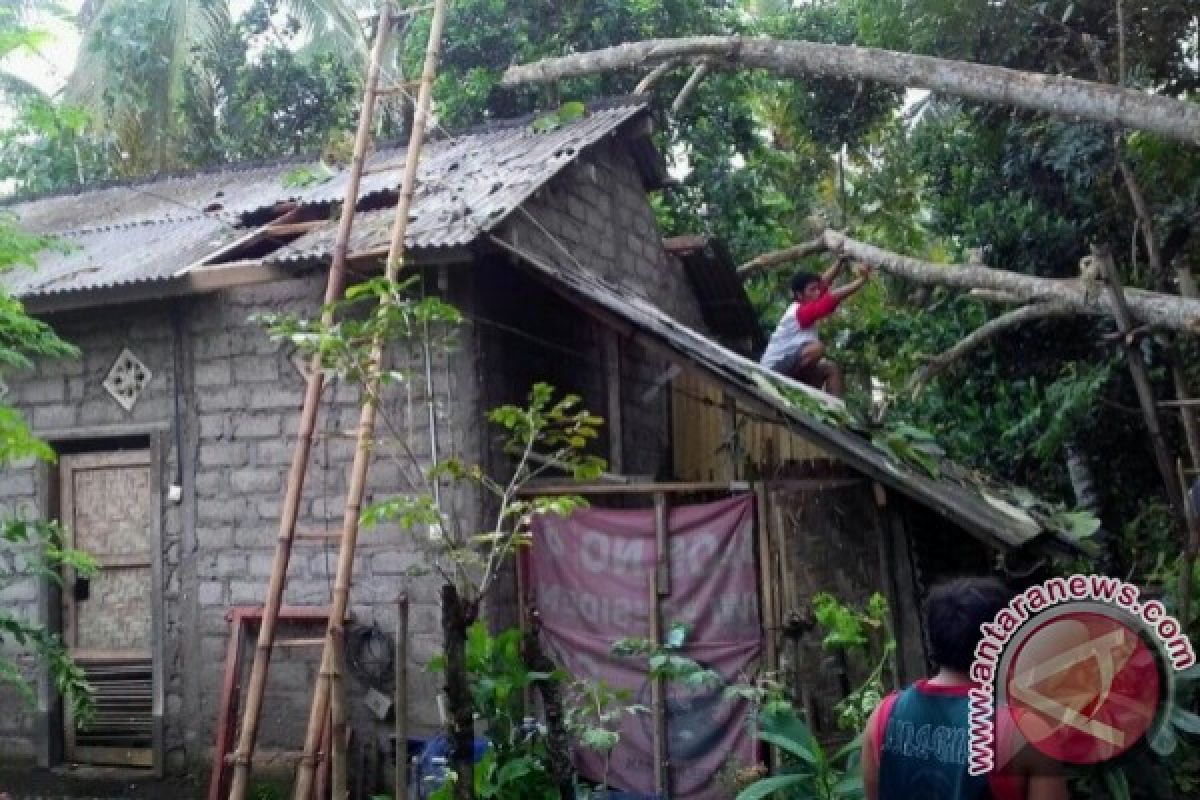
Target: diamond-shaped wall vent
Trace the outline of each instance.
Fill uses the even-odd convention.
[[[141,393],[152,377],[152,372],[126,347],[119,355],[109,371],[103,386],[126,411],[132,411]]]

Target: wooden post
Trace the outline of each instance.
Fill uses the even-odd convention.
[[[331,685],[331,726],[332,730],[331,763],[331,800],[347,800],[347,716],[344,675],[345,664],[344,653],[344,639],[342,628],[330,629],[324,662],[330,666],[326,673]]]
[[[1155,398],[1149,375],[1133,334],[1135,325],[1125,300],[1123,287],[1110,252],[1105,246],[1093,245],[1092,256],[1100,267],[1108,287],[1112,309],[1121,335],[1120,340],[1136,390],[1146,426],[1150,435],[1160,476],[1164,483],[1168,500],[1177,521],[1182,521],[1184,512],[1174,474],[1174,460],[1167,445],[1159,423]]]
[[[623,474],[623,432],[621,407],[620,346],[617,333],[605,327],[602,331],[604,355],[603,357],[606,383],[607,426],[609,449],[609,472]]]
[[[656,492],[654,498],[656,549],[656,581],[657,591],[660,596],[668,596],[671,592],[670,555],[669,510],[666,494],[662,492]]]
[[[755,492],[757,511],[757,538],[758,562],[760,578],[760,611],[763,622],[765,659],[767,671],[776,672],[779,668],[777,646],[780,623],[775,600],[776,590],[772,566],[776,560],[771,544],[771,536],[769,496],[765,483],[760,481],[755,484]]]
[[[890,658],[893,686],[897,688],[904,683],[903,671],[900,666],[902,643],[902,631],[898,576],[898,569],[895,546],[888,525],[887,493],[882,484],[874,481],[872,488],[875,504],[876,532],[879,539],[879,548],[881,577],[889,607],[891,619],[889,623],[891,630],[887,632],[896,643]]]
[[[408,800],[408,756],[407,749],[408,727],[408,674],[407,665],[409,617],[409,596],[405,593],[400,595],[397,601],[398,614],[395,648],[395,720],[396,754],[394,797],[398,800]]]
[[[366,490],[368,469],[372,458],[375,426],[387,343],[380,334],[372,338],[358,427],[354,458],[349,472],[344,514],[331,602],[330,624],[341,625],[348,607],[359,527],[359,518]],[[418,167],[428,119],[446,15],[446,0],[434,0],[432,16],[413,125],[405,157],[405,163],[385,265],[384,279],[395,282],[405,266],[405,238],[416,188]],[[320,727],[329,705],[330,685],[328,680],[319,678],[314,689],[304,748],[305,754],[312,754],[319,745]],[[300,761],[293,792],[294,800],[306,800],[312,786],[313,772],[310,759]],[[378,302],[383,314],[395,302],[392,293],[383,293]],[[390,11],[390,4],[385,2],[384,9]]]
[[[742,451],[737,424],[737,409],[735,396],[723,391],[722,396],[721,425],[722,439],[726,450],[723,460],[726,464],[726,473],[720,477],[731,481],[740,479],[741,455]]]
[[[651,703],[653,719],[653,751],[655,792],[657,800],[668,800],[670,791],[668,738],[667,699],[665,680],[661,677],[657,677],[651,683]],[[660,598],[662,587],[659,585],[657,571],[651,574],[650,583],[650,639],[656,650],[662,643],[662,630]]]
[[[278,538],[254,657],[247,685],[247,694],[229,794],[230,800],[244,800],[248,786],[252,759],[257,737],[275,628],[283,596],[291,550],[314,434],[323,385],[322,355],[316,353],[313,357],[305,392],[297,441],[293,453],[280,519]],[[345,282],[348,242],[364,166],[369,149],[379,75],[391,24],[391,1],[384,0],[364,86],[363,103],[359,118],[348,181],[324,298],[326,308],[342,296]],[[310,792],[314,766],[311,762],[319,746],[320,730],[328,713],[323,708],[311,726],[305,749],[309,764],[302,761],[298,773],[296,800],[306,800]],[[333,322],[332,310],[322,311],[322,322],[327,325]],[[342,624],[345,609],[330,617],[330,623]],[[299,780],[306,772],[309,779],[305,782]]]

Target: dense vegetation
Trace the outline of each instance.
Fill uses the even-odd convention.
[[[726,240],[739,261],[808,238],[826,224],[873,244],[933,261],[964,261],[974,252],[992,266],[1045,277],[1073,277],[1092,242],[1110,246],[1126,285],[1178,293],[1174,266],[1200,262],[1200,148],[1142,133],[1123,136],[1093,125],[832,78],[781,81],[760,72],[712,74],[677,115],[662,112],[657,136],[679,182],[654,200],[667,233],[709,232]],[[335,158],[353,125],[366,37],[353,21],[353,2],[257,0],[236,20],[222,0],[189,3],[146,0],[84,2],[79,22],[85,36],[76,73],[64,93],[48,97],[10,74],[0,82],[0,93],[9,111],[0,130],[0,179],[25,192],[150,172],[322,151]],[[1113,324],[1102,318],[1064,317],[1027,324],[989,342],[915,392],[909,381],[918,368],[1002,310],[967,295],[879,280],[841,316],[831,342],[853,377],[851,403],[871,405],[872,379],[882,382],[889,415],[935,433],[951,456],[977,469],[1073,503],[1091,471],[1114,569],[1171,592],[1177,581],[1181,537],[1171,518],[1123,355],[1106,336]],[[1121,0],[824,0],[803,4],[774,0],[457,0],[453,5],[436,95],[439,124],[456,127],[632,89],[642,75],[620,74],[534,89],[498,87],[500,71],[512,63],[650,37],[731,32],[890,48],[1122,84],[1195,100],[1200,92],[1200,23],[1190,0],[1123,6]],[[1175,396],[1173,364],[1193,391],[1200,391],[1196,341],[1152,335],[1139,344],[1160,400]],[[0,0],[0,58],[22,43],[8,32],[26,30],[36,1]],[[768,326],[784,302],[787,270],[755,278],[748,287]],[[423,17],[415,18],[393,65],[412,74],[425,42]],[[1174,456],[1188,457],[1178,417],[1173,410],[1161,415]],[[653,89],[664,109],[683,85],[688,69],[669,74]],[[1151,219],[1140,224],[1122,162],[1145,197]],[[405,110],[398,102],[384,131],[400,132]]]

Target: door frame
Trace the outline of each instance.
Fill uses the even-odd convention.
[[[152,765],[149,772],[154,778],[164,775],[164,724],[165,690],[163,648],[165,624],[163,617],[164,602],[162,528],[165,510],[163,494],[163,473],[169,429],[162,425],[116,426],[106,425],[62,430],[34,431],[56,450],[66,449],[74,453],[98,453],[148,449],[150,458],[150,521],[148,539],[151,555],[151,632],[152,692]],[[63,704],[46,669],[41,668],[38,677],[38,704],[35,743],[37,765],[45,769],[63,762],[65,733]],[[44,519],[62,519],[59,465],[40,463],[37,476],[38,512]],[[62,632],[62,596],[60,587],[51,580],[41,580],[39,588],[40,622],[56,632]],[[135,446],[131,440],[139,440]]]

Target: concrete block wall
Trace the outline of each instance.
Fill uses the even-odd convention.
[[[625,145],[613,138],[592,148],[527,202],[525,208],[537,223],[524,214],[515,214],[501,235],[552,264],[573,257],[588,270],[649,301],[680,322],[705,333],[701,309],[680,261],[665,254],[659,229],[639,173]],[[624,469],[627,473],[666,476],[670,473],[669,387],[650,391],[670,362],[632,341],[620,341],[621,360]],[[594,363],[603,364],[602,351],[592,356]]]
[[[226,613],[231,606],[262,604],[275,547],[283,490],[298,429],[304,384],[288,345],[274,342],[250,316],[258,312],[294,310],[313,313],[319,305],[324,279],[317,276],[180,301],[181,389],[179,423],[183,444],[183,502],[173,505],[164,492],[176,480],[173,327],[165,306],[134,306],[50,320],[63,335],[82,349],[80,360],[39,365],[32,374],[10,376],[11,397],[38,431],[55,443],[86,429],[100,450],[105,440],[151,429],[160,431],[164,450],[162,513],[164,714],[167,767],[173,773],[205,763],[212,743],[228,635]],[[434,698],[440,681],[420,668],[441,647],[435,580],[408,576],[409,569],[429,560],[422,536],[391,527],[361,531],[351,601],[356,622],[394,631],[397,594],[407,590],[412,602],[410,630],[412,722],[418,731],[437,724]],[[301,741],[319,650],[279,650],[273,662],[261,738],[264,747],[295,748]],[[434,363],[435,401],[442,445],[473,458],[478,451],[475,357],[470,346]],[[340,530],[353,439],[322,437],[314,446],[298,530]],[[296,542],[284,599],[290,605],[327,605],[336,564],[336,543]],[[421,351],[406,347],[396,355],[397,368],[417,368],[423,379],[392,390],[384,405],[397,424],[406,427],[427,466],[429,424],[422,364],[408,362]],[[130,413],[120,407],[101,385],[121,348],[128,347],[149,367],[154,377]],[[359,396],[350,386],[329,384],[317,431],[352,431],[358,427]],[[43,482],[29,466],[6,471],[0,480],[0,502],[34,507]],[[23,712],[0,715],[0,755],[30,755],[34,718]],[[372,467],[367,502],[400,491],[404,485],[394,460],[378,456]],[[38,585],[30,580],[3,590],[27,617],[38,619]],[[477,525],[478,498],[447,492],[448,509],[467,525]],[[360,731],[368,730],[364,708],[356,702]],[[0,707],[19,707],[4,693]],[[316,636],[320,630],[310,628],[295,635]],[[352,681],[352,692],[366,691]]]
[[[71,444],[73,436],[84,429],[112,437],[168,426],[173,405],[172,326],[164,306],[132,308],[109,314],[87,314],[49,320],[62,337],[82,347],[80,358],[41,362],[33,371],[9,373],[5,378],[10,390],[5,400],[21,410],[34,431],[57,444]],[[184,588],[181,581],[183,513],[181,507],[169,505],[165,497],[160,498],[160,555],[163,572],[163,663],[178,662]],[[25,463],[4,467],[0,475],[0,504],[4,511],[38,515],[44,510],[49,485],[57,473],[53,466]],[[7,687],[0,686],[0,757],[33,758],[35,751],[34,733],[39,713],[46,715],[46,706],[33,710]],[[126,412],[103,388],[104,379],[124,347],[129,347],[153,374],[132,412]],[[44,623],[51,595],[32,578],[10,587],[17,614]],[[176,453],[164,436],[163,474],[175,475]],[[168,676],[164,688],[167,696],[180,697],[182,676]],[[37,675],[32,662],[23,658],[31,673]],[[170,480],[163,479],[164,494]]]

